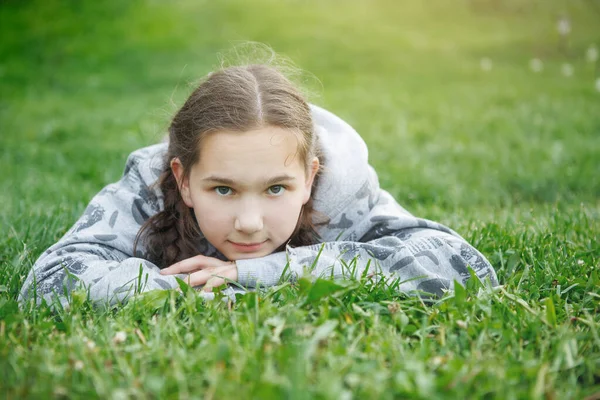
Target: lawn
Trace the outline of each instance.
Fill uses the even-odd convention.
[[[458,0],[454,1],[331,0],[117,1],[0,1],[0,348],[0,398],[292,398],[296,399],[407,398],[600,399],[600,64],[590,47],[600,50],[600,7],[593,1]],[[264,42],[305,71],[296,78],[310,94],[310,100],[345,118],[365,138],[381,184],[412,214],[442,222],[459,232],[487,256],[496,269],[502,286],[493,288],[474,280],[431,305],[369,281],[315,282],[309,278],[238,297],[237,302],[205,302],[190,291],[184,296],[165,291],[138,297],[119,309],[94,308],[82,295],[73,296],[70,309],[52,310],[47,306],[18,308],[17,294],[35,259],[73,224],[95,192],[120,178],[129,151],[158,141],[195,82],[221,61],[236,62],[231,46],[244,41]]]

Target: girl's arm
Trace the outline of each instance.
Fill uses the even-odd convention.
[[[156,289],[166,289],[178,287],[175,276],[161,276],[157,266],[145,259],[143,245],[137,254],[133,255],[133,243],[138,231],[147,218],[160,210],[160,193],[149,188],[149,184],[155,180],[161,152],[158,145],[138,150],[129,156],[124,175],[121,180],[106,187],[92,199],[83,215],[67,233],[55,244],[43,253],[35,263],[26,280],[20,294],[21,301],[25,301],[37,294],[38,304],[42,298],[51,303],[56,297],[64,305],[70,292],[78,287],[88,289],[91,300],[114,304],[135,293]]]
[[[379,272],[393,280],[400,277],[400,290],[407,292],[416,290],[441,295],[445,289],[452,289],[454,280],[464,283],[470,276],[467,266],[471,267],[480,279],[488,277],[493,285],[498,285],[495,271],[483,255],[452,230],[438,223],[414,217],[400,207],[387,192],[380,190],[376,200],[362,219],[352,221],[344,214],[328,226],[353,225],[345,230],[339,230],[340,240],[305,247],[289,248],[287,252],[275,253],[262,258],[237,261],[239,283],[249,287],[277,285],[287,263],[293,279],[301,276],[305,267],[314,267],[312,275],[339,278],[350,276],[350,269],[354,269],[355,276],[359,277],[369,265],[369,272]]]

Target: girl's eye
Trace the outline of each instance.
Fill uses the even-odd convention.
[[[275,186],[271,186],[268,190],[268,193],[271,195],[278,196],[283,194],[285,190],[285,187],[281,185],[273,185]]]
[[[226,196],[231,194],[232,193],[232,189],[228,187],[224,186],[219,186],[214,188],[214,189],[216,192],[216,193],[222,196]]]

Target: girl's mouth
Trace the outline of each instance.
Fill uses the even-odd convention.
[[[230,241],[230,242],[235,249],[240,252],[249,253],[258,251],[263,245],[266,241],[266,240],[262,242],[248,243],[241,243]]]

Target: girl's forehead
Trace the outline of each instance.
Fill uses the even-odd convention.
[[[216,171],[224,173],[240,173],[247,169],[251,169],[255,172],[259,170],[275,169],[279,171],[290,168],[303,167],[303,161],[301,155],[298,137],[292,130],[270,126],[244,132],[221,131],[212,133],[205,137],[201,145],[198,166],[202,172],[212,173]]]
[[[205,137],[204,141],[223,142],[243,142],[245,141],[259,143],[266,138],[270,138],[273,144],[278,144],[288,140],[293,140],[297,141],[297,136],[294,130],[270,125],[266,125],[261,127],[245,131],[222,130],[211,132]]]

